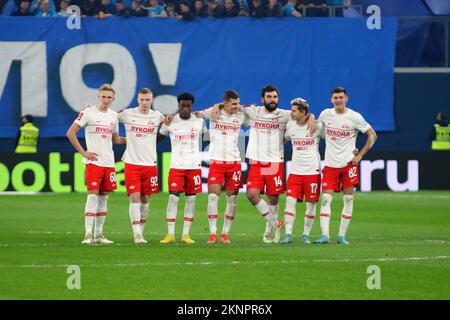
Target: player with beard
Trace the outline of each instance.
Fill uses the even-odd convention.
[[[251,203],[264,218],[266,221],[266,226],[263,238],[263,242],[268,243],[275,243],[279,242],[282,220],[278,220],[279,202],[279,195],[284,193],[284,135],[287,123],[290,119],[290,111],[278,108],[279,95],[276,87],[272,85],[267,85],[261,91],[261,100],[264,106],[246,105],[241,108],[248,115],[249,119],[250,133],[246,156],[250,161],[250,169],[247,180],[247,196]],[[310,130],[315,131],[314,117],[308,116],[307,122]],[[262,193],[266,194],[268,199],[268,203],[260,197]]]

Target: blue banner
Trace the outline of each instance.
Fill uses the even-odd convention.
[[[176,110],[176,96],[183,91],[192,92],[196,99],[193,109],[201,109],[221,100],[223,92],[232,87],[240,93],[242,103],[261,103],[260,90],[266,84],[276,84],[280,93],[280,107],[288,109],[290,100],[301,95],[310,102],[312,112],[318,115],[322,109],[330,105],[330,90],[337,85],[346,87],[350,97],[349,106],[362,114],[377,131],[390,131],[395,129],[393,106],[393,73],[397,22],[395,18],[383,18],[380,30],[368,30],[365,18],[307,19],[261,19],[240,18],[219,20],[203,19],[187,22],[172,19],[114,18],[103,20],[83,18],[78,29],[65,18],[30,18],[0,17],[0,138],[14,137],[20,124],[20,116],[29,113],[34,115],[42,137],[64,136],[68,127],[85,104],[96,104],[97,87],[106,82],[111,82],[117,91],[114,111],[135,104],[138,88],[149,87],[155,92],[154,108],[167,113]]]

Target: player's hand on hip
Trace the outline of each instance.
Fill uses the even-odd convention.
[[[357,148],[355,148],[353,152],[354,156],[357,156],[359,153],[359,149]]]
[[[96,161],[98,158],[98,154],[93,152],[85,151],[83,154],[84,157],[92,161]]]
[[[352,159],[351,161],[353,165],[356,165],[354,166],[358,165],[361,160],[361,157],[359,155],[355,155]]]

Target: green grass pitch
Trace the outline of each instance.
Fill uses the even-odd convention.
[[[306,245],[300,242],[303,225],[304,204],[297,205],[297,219],[294,229],[294,241],[293,245],[265,244],[261,241],[265,223],[243,194],[239,195],[238,210],[230,233],[231,245],[207,245],[208,225],[206,210],[207,195],[198,195],[196,213],[191,233],[196,245],[162,245],[158,242],[166,234],[165,211],[168,194],[159,194],[151,197],[150,214],[145,236],[150,244],[137,246],[133,244],[128,211],[128,201],[124,194],[111,194],[109,204],[109,215],[104,228],[105,235],[117,243],[113,245],[80,245],[84,235],[84,211],[85,198],[84,194],[0,196],[0,299],[219,299],[429,299],[450,299],[450,192],[422,191],[417,193],[370,192],[356,194],[353,218],[347,234],[350,245],[344,246],[335,244],[342,207],[342,195],[336,195],[332,202],[331,243],[327,245]],[[67,285],[67,265],[78,265],[81,273],[81,289],[68,290]],[[367,282],[371,274],[367,270],[372,264],[380,267],[381,289],[368,289]],[[181,235],[184,200],[183,195],[179,204],[177,222],[177,241]],[[223,222],[224,198],[221,198],[218,225],[219,232]],[[312,240],[320,234],[318,211],[312,234]],[[284,207],[284,197],[281,197],[280,213]]]

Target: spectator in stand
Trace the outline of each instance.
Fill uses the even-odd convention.
[[[41,5],[44,0],[33,0],[31,3],[29,11],[33,14],[31,15],[40,16],[41,16]],[[54,0],[47,0],[48,4],[48,8],[47,12],[48,12],[48,15],[54,16],[55,14],[55,5],[53,1]],[[47,16],[47,13],[46,14],[45,16]],[[44,6],[47,7],[47,5]]]
[[[100,5],[101,4],[99,0],[83,0],[81,5],[80,7],[82,16],[95,16],[97,12],[97,10]]]
[[[33,15],[30,11],[29,13],[30,4],[29,0],[24,0],[20,1],[19,9],[17,10],[12,13],[12,16],[33,16]]]
[[[130,10],[128,8],[127,9],[123,0],[116,0],[115,7],[115,16],[125,17],[129,17],[132,15]]]
[[[68,16],[67,9],[70,5],[70,0],[62,0],[59,5],[60,10],[58,11],[56,15],[60,17],[66,17]]]
[[[237,17],[239,13],[240,7],[239,3],[235,0],[225,0],[224,3],[224,12],[223,17]]]
[[[267,6],[267,16],[270,17],[283,17],[283,8],[281,4],[276,0],[269,0]]]
[[[247,9],[243,7],[241,7],[239,11],[239,12],[238,16],[241,17],[247,17],[249,16],[248,9]]]
[[[96,16],[94,16],[98,19],[105,19],[109,18],[113,16],[112,11],[110,8],[110,0],[101,0],[101,4],[97,7],[96,12]]]
[[[50,11],[50,7],[49,0],[42,0],[41,4],[40,5],[40,9],[36,14],[35,16],[38,17],[54,17],[55,15],[54,11]]]
[[[171,18],[176,18],[177,14],[175,10],[175,6],[174,3],[167,3],[165,6],[165,10],[168,17]]]
[[[252,0],[252,3],[249,9],[249,16],[252,17],[258,18],[262,18],[267,16],[267,9],[265,5],[263,4],[262,0]]]
[[[296,10],[297,0],[288,0],[286,5],[284,7],[284,15],[288,17],[293,17],[298,18],[302,17],[302,13],[301,13]]]
[[[139,17],[144,17],[148,16],[148,12],[147,11],[142,5],[141,1],[137,0],[134,0],[131,5],[131,10],[132,16]]]
[[[189,2],[185,0],[184,0],[180,2],[180,10],[176,18],[180,20],[191,21],[195,19],[195,16],[193,12],[191,11]]]
[[[223,17],[223,8],[220,4],[218,0],[207,0],[206,8],[205,13],[206,17],[215,18],[219,18]]]
[[[167,18],[167,14],[162,5],[159,5],[158,0],[150,0],[149,2],[150,6],[148,8],[148,16],[151,18]]]
[[[194,3],[194,12],[195,17],[202,18],[202,17],[206,17],[206,7],[203,1],[204,0],[195,0]]]

